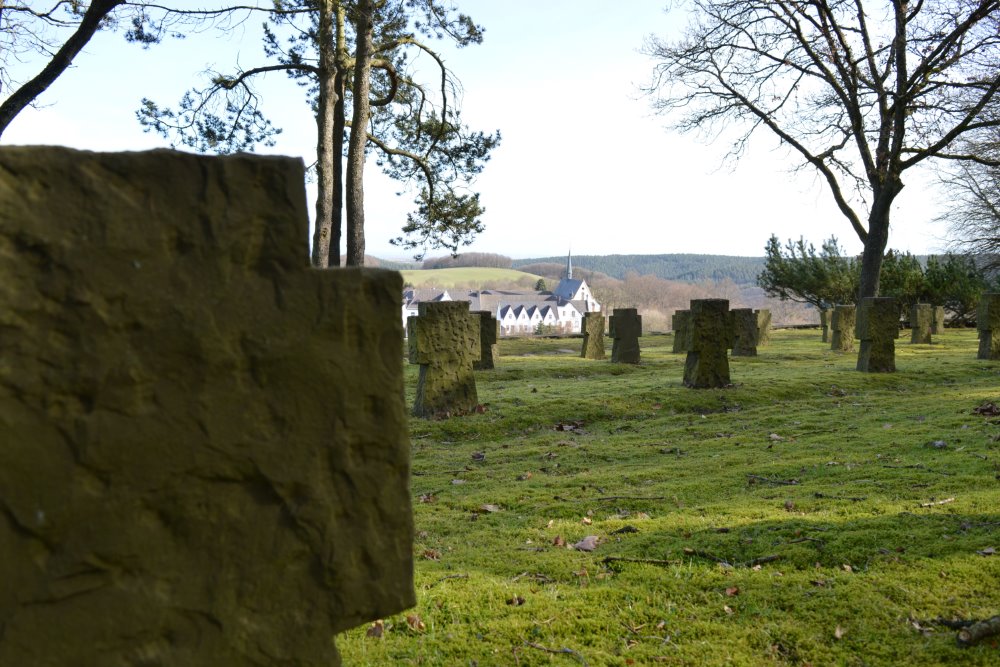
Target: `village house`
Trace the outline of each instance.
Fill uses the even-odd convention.
[[[539,331],[550,331],[554,333],[579,333],[584,312],[600,312],[602,306],[596,301],[586,281],[572,278],[572,262],[570,256],[567,261],[567,277],[561,280],[553,291],[479,290],[450,293],[446,290],[428,288],[404,290],[402,313],[404,328],[408,317],[417,314],[418,304],[423,301],[441,301],[458,300],[469,301],[471,311],[490,311],[497,318],[502,336],[529,335]]]

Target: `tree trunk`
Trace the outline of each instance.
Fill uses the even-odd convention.
[[[40,73],[12,93],[0,106],[0,136],[17,115],[26,107],[32,103],[67,69],[71,66],[73,60],[101,27],[101,23],[110,12],[120,5],[124,4],[124,0],[96,0],[89,5],[76,30],[53,56]]]
[[[319,69],[317,123],[317,185],[318,189],[312,255],[312,264],[318,268],[327,268],[332,253],[336,253],[339,260],[339,228],[333,232],[335,182],[334,175],[334,163],[339,160],[339,154],[335,153],[335,107],[339,100],[339,92],[336,88],[337,70],[334,37],[334,0],[323,0],[319,4],[318,31]],[[338,237],[335,246],[331,237]]]
[[[897,180],[875,191],[874,201],[868,219],[868,232],[864,242],[864,247],[861,264],[860,281],[857,303],[859,307],[864,297],[875,297],[879,295],[880,271],[888,240],[891,205],[903,186],[902,181]]]
[[[356,49],[353,87],[352,91],[353,113],[347,160],[347,266],[364,266],[365,245],[364,230],[364,206],[363,175],[367,137],[367,129],[370,113],[370,75],[372,55],[373,25],[373,10],[371,0],[358,0],[355,19]]]
[[[337,3],[336,14],[337,74],[335,84],[338,96],[334,110],[333,141],[334,160],[333,179],[333,197],[332,236],[330,248],[329,266],[341,266],[341,248],[344,200],[343,152],[344,146],[346,81],[349,64],[347,52],[345,21],[345,9],[342,3]]]

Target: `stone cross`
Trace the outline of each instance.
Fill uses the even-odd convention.
[[[838,305],[833,308],[832,319],[831,349],[840,352],[849,352],[854,350],[854,337],[856,325],[856,307],[852,305]]]
[[[53,147],[0,147],[0,434],[0,665],[294,665],[309,667],[340,665],[332,635],[361,623],[393,615],[414,604],[408,434],[402,371],[401,278],[397,272],[351,268],[323,271],[309,268],[307,203],[301,159],[244,155],[209,157],[170,151],[104,154]]]
[[[946,321],[946,314],[944,306],[933,306],[933,319],[931,333],[935,335],[942,334],[944,333]]]
[[[495,360],[497,356],[497,344],[499,336],[499,324],[492,311],[473,311],[472,314],[480,318],[480,359],[473,363],[474,370],[491,370],[495,368]]]
[[[639,338],[642,334],[642,319],[635,308],[614,309],[613,314],[609,319],[609,334],[613,339],[611,362],[638,364],[640,360]]]
[[[861,302],[857,315],[856,330],[861,343],[857,364],[857,370],[865,372],[892,372],[896,370],[894,357],[895,339],[899,337],[899,313],[896,299],[891,297],[864,297]]]
[[[604,340],[605,318],[603,314],[599,312],[585,312],[582,322],[583,340],[581,355],[582,358],[600,360],[605,358]]]
[[[934,320],[933,307],[929,304],[918,304],[911,305],[910,315],[911,335],[911,344],[932,344],[931,332]]]
[[[822,343],[830,342],[829,330],[833,309],[825,307],[820,309],[820,323],[822,330]]]
[[[672,329],[674,334],[672,353],[682,353],[686,352],[689,346],[689,342],[691,314],[689,310],[676,310],[672,316]]]
[[[473,365],[480,357],[480,318],[469,311],[469,301],[443,301],[438,302],[422,302],[418,304],[418,315],[408,318],[409,358],[410,364],[420,364],[413,415],[424,417],[472,412],[479,405]]]
[[[731,384],[727,350],[733,346],[733,330],[729,308],[729,301],[724,299],[702,299],[690,301],[691,322],[683,384],[692,388],[720,388]]]
[[[733,339],[732,356],[757,356],[758,321],[757,314],[750,308],[731,309],[730,314],[733,325]]]
[[[977,316],[977,325],[979,340],[978,358],[990,360],[1000,359],[1000,293],[984,293],[979,302]]]
[[[772,317],[769,309],[760,309],[755,312],[757,319],[757,347],[768,345],[770,341],[770,335],[772,328]]]

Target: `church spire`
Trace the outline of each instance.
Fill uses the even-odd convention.
[[[571,250],[569,250],[567,258],[567,271],[566,278],[571,281],[573,277],[572,260],[571,255]]]

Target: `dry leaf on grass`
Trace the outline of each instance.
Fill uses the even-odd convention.
[[[484,513],[494,513],[500,511],[500,506],[495,504],[484,504],[480,506],[480,511]]]
[[[726,588],[725,592],[726,596],[733,597],[739,595],[740,589],[736,586],[732,587]]]
[[[835,639],[839,640],[843,638],[846,634],[846,630],[844,630],[840,625],[836,625],[834,632]]]
[[[532,478],[532,474],[531,472],[527,472],[517,477],[517,481],[524,481],[528,480]]]
[[[599,536],[591,535],[585,537],[574,545],[573,548],[577,550],[590,552],[596,549],[600,540]]]
[[[566,546],[566,540],[561,536],[556,535],[552,542],[553,546],[562,547]]]
[[[588,517],[583,517],[581,521],[582,525],[591,525],[592,523],[592,519]]]
[[[422,554],[425,559],[437,561],[441,559],[441,554],[438,550],[430,549],[425,549]]]
[[[520,596],[516,595],[506,601],[506,604],[512,606],[520,606],[525,604],[525,599]]]
[[[485,453],[481,452],[473,452],[471,455],[471,459],[475,461],[480,462],[484,461],[486,457]]]
[[[375,620],[371,625],[366,632],[366,636],[370,638],[382,638],[385,629],[383,620]]]
[[[420,615],[415,614],[411,614],[406,617],[407,623],[410,629],[416,632],[421,632],[427,628],[419,616]]]

